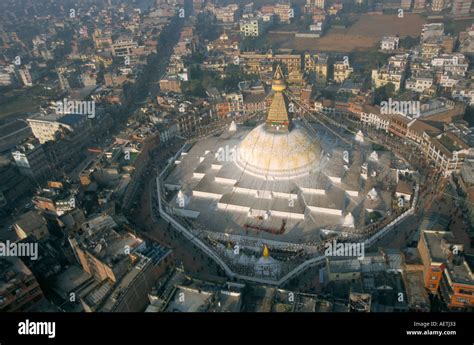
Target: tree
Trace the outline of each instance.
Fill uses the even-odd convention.
[[[464,120],[468,122],[470,127],[471,126],[474,127],[474,107],[472,106],[468,106],[465,112],[464,116]]]
[[[396,94],[395,89],[395,85],[392,83],[387,83],[387,84],[383,86],[376,89],[375,92],[375,103],[379,105],[382,101],[386,101],[390,98],[394,97]]]
[[[217,24],[215,16],[210,13],[199,13],[197,17],[196,26],[196,32],[198,36],[199,36],[201,40],[207,40],[212,41],[216,39],[220,36],[222,30]]]
[[[410,49],[414,47],[419,44],[419,40],[418,38],[414,38],[410,36],[403,37],[405,38],[400,39],[400,44],[399,44],[401,48]]]
[[[206,95],[206,91],[202,84],[199,80],[191,80],[188,84],[188,91],[190,95],[197,97],[205,97]]]

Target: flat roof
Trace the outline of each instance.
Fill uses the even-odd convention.
[[[31,210],[21,215],[15,220],[15,224],[27,233],[31,233],[36,230],[44,226],[46,226],[46,222],[44,218],[37,212],[33,210]]]
[[[447,244],[455,244],[455,240],[454,236],[451,232],[443,231],[430,231],[425,230],[421,232],[423,237],[424,238],[432,261],[439,263],[447,263],[447,255],[443,249]]]
[[[27,130],[29,126],[27,122],[23,120],[19,119],[17,119],[7,124],[0,126],[0,138],[6,137],[12,135],[16,132],[17,132],[21,130]]]

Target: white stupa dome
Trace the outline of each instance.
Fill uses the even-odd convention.
[[[294,124],[289,130],[280,132],[267,130],[267,124],[261,124],[251,131],[241,143],[238,149],[237,165],[243,170],[251,174],[261,177],[269,176],[275,179],[288,179],[308,174],[313,167],[318,163],[321,150],[319,143],[316,139],[310,137],[307,131],[298,124]]]
[[[265,123],[258,126],[249,133],[240,144],[238,149],[237,166],[244,171],[260,178],[272,180],[290,179],[307,175],[319,161],[321,150],[318,140],[310,136],[305,128],[296,123],[292,122],[287,109],[288,101],[284,93],[286,86],[281,68],[277,66],[272,84],[273,96]]]

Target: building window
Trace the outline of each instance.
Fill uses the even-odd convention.
[[[469,300],[465,298],[457,297],[456,300],[457,302],[462,303],[467,303],[465,304],[469,303]]]

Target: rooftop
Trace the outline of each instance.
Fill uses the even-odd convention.
[[[28,123],[25,121],[20,119],[16,119],[16,120],[4,125],[0,126],[0,138],[7,137],[13,135],[15,135],[18,131],[27,130],[28,130]]]
[[[143,240],[128,232],[118,232],[114,229],[117,225],[110,216],[100,216],[88,221],[83,224],[82,231],[76,238],[81,246],[99,258],[107,259],[111,262],[132,252],[143,244],[145,244]],[[125,250],[128,248],[128,252]]]
[[[439,263],[447,263],[449,254],[453,247],[453,246],[457,245],[462,249],[462,245],[458,244],[454,236],[451,232],[443,231],[437,231],[423,230],[422,234],[428,249],[430,256],[432,262]]]
[[[474,275],[471,268],[466,260],[459,258],[459,260],[454,260],[449,262],[446,270],[448,278],[452,283],[463,284],[474,286]]]
[[[0,293],[6,290],[25,279],[27,277],[32,276],[32,272],[30,270],[22,261],[22,260],[16,257],[2,257],[0,260]]]
[[[33,210],[31,210],[21,215],[16,219],[15,224],[16,225],[27,234],[32,233],[36,230],[46,226],[46,222],[44,218],[37,212]]]

